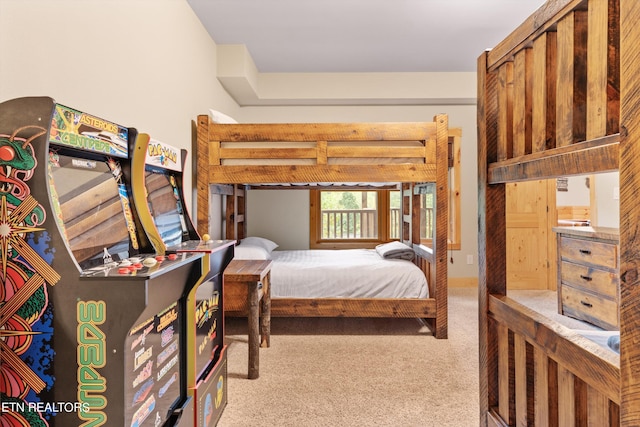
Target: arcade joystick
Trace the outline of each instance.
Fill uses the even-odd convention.
[[[203,234],[202,239],[203,241],[208,242],[210,239],[210,235],[208,234]]]

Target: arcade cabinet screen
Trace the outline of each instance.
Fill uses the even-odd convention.
[[[83,270],[102,265],[106,262],[124,259],[130,256],[130,238],[116,179],[120,170],[118,163],[113,161],[109,164],[106,159],[95,160],[59,154],[51,152],[49,157],[53,187],[59,204],[61,218],[67,241],[77,262]]]
[[[174,175],[147,170],[145,180],[145,185],[147,190],[149,209],[154,219],[154,222],[163,241],[167,247],[178,245],[182,243],[184,236],[188,236],[188,230],[185,222],[183,209],[180,195],[176,183],[176,179]]]

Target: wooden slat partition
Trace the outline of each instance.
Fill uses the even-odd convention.
[[[495,47],[478,58],[478,151],[479,191],[480,425],[546,425],[640,426],[640,352],[636,343],[640,340],[640,282],[637,227],[640,222],[640,202],[637,193],[640,183],[640,50],[640,3],[636,0],[548,0],[521,25]],[[505,251],[505,183],[604,172],[620,170],[620,258],[621,268],[620,299],[621,349],[619,361],[591,344],[507,298]]]
[[[494,414],[509,425],[531,425],[535,426],[558,425],[587,425],[581,421],[589,420],[590,425],[604,426],[617,425],[617,416],[620,399],[620,369],[618,356],[593,342],[506,297],[489,297],[490,319],[496,324],[498,352],[498,373],[499,395],[497,407],[493,410]]]
[[[550,10],[560,10],[559,14],[526,37],[522,31],[516,34],[522,38],[512,51],[503,52],[503,56],[487,63],[487,69],[496,76],[497,88],[495,98],[497,116],[495,120],[498,140],[495,169],[501,162],[515,159],[520,163],[529,154],[567,146],[584,141],[618,134],[619,110],[619,41],[618,2],[614,0],[593,0],[577,2],[548,2],[540,12],[546,17]],[[598,170],[613,170],[610,162]],[[608,153],[605,158],[617,157],[617,153]],[[583,173],[579,170],[564,172],[570,174]],[[488,58],[496,54],[492,51],[487,54]],[[613,15],[607,20],[607,11]]]

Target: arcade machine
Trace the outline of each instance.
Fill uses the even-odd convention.
[[[216,425],[227,403],[227,370],[226,347],[224,343],[224,317],[222,291],[222,272],[233,257],[235,240],[211,240],[206,234],[201,240],[186,209],[183,187],[183,173],[187,152],[150,138],[148,134],[139,134],[132,158],[135,173],[144,170],[144,180],[134,178],[133,194],[136,206],[140,207],[142,223],[156,251],[165,254],[202,253],[204,257],[203,271],[208,271],[202,282],[192,288],[186,297],[186,332],[187,388],[189,393],[195,400],[195,415],[194,426],[205,427]],[[144,213],[142,207],[146,204],[149,208]],[[136,187],[143,181],[143,188]]]
[[[192,425],[193,400],[186,392],[186,363],[179,350],[184,346],[182,294],[201,278],[202,253],[184,252],[168,257],[156,254],[142,229],[135,207],[130,201],[130,154],[137,131],[55,103],[49,97],[27,97],[0,103],[0,273],[3,277],[0,295],[0,349],[2,355],[0,389],[0,425],[23,426],[153,426]],[[187,424],[179,424],[181,418],[190,419]]]

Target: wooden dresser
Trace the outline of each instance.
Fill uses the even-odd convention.
[[[586,321],[607,330],[614,330],[619,329],[619,236],[618,229],[598,227],[557,227],[552,230],[557,233],[558,251],[558,307],[560,313],[575,318]]]

